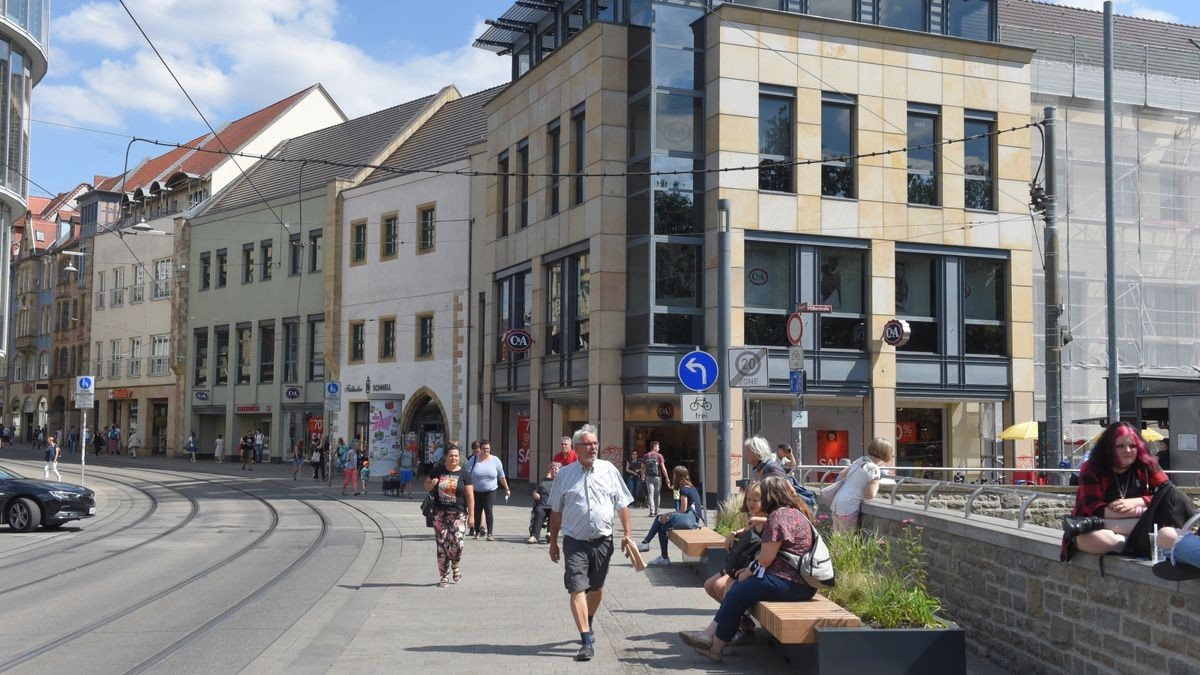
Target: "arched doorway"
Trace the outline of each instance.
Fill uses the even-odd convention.
[[[429,464],[437,448],[444,447],[447,440],[447,425],[444,413],[440,404],[427,389],[417,392],[413,397],[408,408],[407,421],[404,426],[406,447],[417,449],[420,463]],[[464,461],[467,448],[463,446]]]

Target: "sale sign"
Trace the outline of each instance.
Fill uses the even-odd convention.
[[[917,438],[917,423],[914,421],[900,421],[896,423],[896,438],[897,442],[906,443],[916,442]]]
[[[528,415],[519,415],[517,423],[517,478],[525,480],[529,480],[530,474],[530,420]]]
[[[849,459],[849,435],[847,430],[819,430],[817,434],[817,464],[831,466],[839,465],[842,459]]]

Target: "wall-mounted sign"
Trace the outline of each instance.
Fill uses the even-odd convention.
[[[354,393],[358,393],[363,391],[363,387],[360,385],[348,384],[343,387],[344,391]]]
[[[503,339],[505,345],[509,351],[516,352],[527,352],[532,346],[533,341],[531,335],[528,331],[521,329],[511,329],[504,334]]]
[[[392,389],[390,383],[385,383],[381,384],[372,384],[372,391],[377,392],[384,391],[389,393]]]
[[[107,399],[112,400],[129,399],[135,396],[134,390],[127,388],[116,388],[114,389],[109,389],[107,393]]]
[[[757,286],[761,286],[767,284],[769,280],[769,273],[764,268],[754,268],[748,271],[747,277],[751,284]]]
[[[210,401],[210,393],[207,391],[194,391],[194,397],[196,401]]]
[[[286,398],[293,400],[299,399],[301,396],[301,389],[298,387],[288,387],[285,391]]]
[[[659,419],[666,420],[674,418],[674,408],[672,404],[667,402],[662,402],[657,408],[657,415]]]
[[[271,413],[271,404],[239,404],[235,406],[235,412],[241,414],[266,413]]]
[[[886,344],[896,347],[904,346],[908,341],[911,335],[911,328],[907,321],[900,319],[891,319],[884,326],[883,339]]]

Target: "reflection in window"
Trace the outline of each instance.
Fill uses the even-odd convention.
[[[696,230],[697,219],[693,193],[674,188],[667,190],[655,190],[654,195],[654,211],[655,233],[660,234],[680,234],[691,233]]]
[[[759,189],[782,192],[793,192],[793,119],[793,97],[787,96],[763,94],[759,99]]]
[[[855,153],[854,132],[854,109],[855,99],[840,94],[824,93],[822,104],[822,196],[854,198],[856,194],[854,179],[854,164],[852,159],[847,159]]]
[[[855,7],[858,3],[858,0],[808,0],[807,11],[808,14],[830,18],[849,20],[855,20]]]
[[[937,124],[938,120],[936,107],[910,104],[907,122],[907,138],[908,192],[907,200],[909,204],[938,205],[937,150],[933,145],[937,138]]]
[[[688,152],[702,152],[701,136],[695,133],[703,128],[701,116],[702,110],[699,98],[685,95],[658,93],[657,98],[657,108],[655,112],[656,128],[656,146],[658,150]]]
[[[896,28],[920,31],[927,31],[925,0],[878,0],[879,24]]]
[[[746,345],[786,346],[785,323],[787,314],[793,302],[794,283],[790,275],[793,248],[773,243],[748,241],[745,246],[745,321],[744,328]]]
[[[895,303],[897,316],[907,320],[912,331],[908,344],[897,348],[897,351],[940,353],[938,322],[938,311],[939,297],[937,291],[939,265],[936,258],[928,255],[897,252],[895,275]]]
[[[653,320],[654,341],[656,344],[693,345],[702,344],[702,330],[703,317],[694,314],[656,313]]]
[[[547,266],[547,354],[565,354],[586,350],[590,343],[590,263],[588,253],[582,253],[554,262]]]
[[[661,3],[654,6],[655,20],[655,42],[660,45],[669,45],[681,47],[697,47],[692,23],[704,15],[704,10],[699,8],[677,6]]]
[[[701,83],[696,82],[696,70],[697,52],[690,50],[659,46],[655,48],[653,57],[654,81],[657,86],[692,90],[701,88]]]
[[[995,210],[995,192],[994,169],[992,158],[993,138],[991,134],[995,127],[994,114],[968,111],[964,124],[964,137],[981,136],[964,142],[965,207],[969,209]]]
[[[1007,336],[1005,324],[1007,305],[1006,301],[1007,287],[1004,260],[963,258],[964,278],[963,296],[965,324],[964,333],[966,354],[1007,355]]]
[[[947,34],[954,36],[983,41],[992,40],[991,23],[991,8],[994,0],[944,0],[946,10]]]
[[[500,345],[498,351],[498,362],[519,361],[528,357],[528,351],[514,352],[509,350],[504,339],[506,333],[513,329],[523,329],[530,325],[529,313],[532,301],[532,287],[529,272],[519,272],[498,281],[497,286],[498,318],[497,334]]]
[[[817,297],[820,304],[829,304],[833,311],[819,315],[820,347],[824,349],[864,349],[866,340],[865,327],[865,287],[864,283],[865,251],[852,249],[819,248],[817,252]]]
[[[663,306],[693,308],[700,307],[700,292],[701,272],[700,247],[692,244],[660,243],[655,246],[655,304]]]

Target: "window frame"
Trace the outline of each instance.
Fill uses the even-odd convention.
[[[129,357],[127,364],[127,377],[140,377],[142,374],[141,362],[142,356],[142,336],[133,336],[129,338]]]
[[[170,257],[157,259],[152,262],[153,268],[153,273],[150,280],[152,285],[151,301],[168,299],[172,296],[171,289],[171,283],[173,276],[173,262]],[[144,267],[140,271],[143,275],[145,271]]]
[[[213,326],[213,348],[214,364],[216,368],[213,381],[215,386],[229,385],[229,348],[230,328],[228,324]],[[224,351],[222,354],[222,337],[224,335]]]
[[[258,351],[259,355],[258,372],[258,384],[269,384],[273,383],[275,371],[275,345],[276,319],[268,319],[260,321],[258,325],[259,329]]]
[[[365,362],[365,320],[354,320],[349,322],[348,327],[348,344],[349,348],[347,352],[349,364],[361,364]]]
[[[414,356],[414,360],[419,361],[433,360],[435,358],[434,341],[435,330],[434,321],[434,312],[419,313],[414,316],[416,330],[414,331],[416,340]]]
[[[396,315],[382,316],[378,320],[379,329],[378,338],[378,360],[381,362],[394,362],[396,359]]]
[[[562,182],[561,145],[561,127],[560,120],[556,118],[547,127],[546,137],[547,149],[547,173],[550,174],[547,179],[548,198],[547,203],[547,213],[552,216],[558,214],[561,209],[561,196],[560,191]]]
[[[367,257],[368,239],[367,232],[368,226],[366,218],[352,221],[350,224],[350,267],[361,266],[367,262]]]
[[[791,88],[775,87],[760,85],[759,96],[759,111],[758,128],[759,146],[758,165],[758,190],[765,192],[795,194],[797,190],[796,182],[795,157],[796,91]],[[785,126],[788,132],[787,143],[788,154],[784,155],[765,153],[762,140],[765,132],[764,120],[762,118],[762,108],[765,101],[781,101],[787,106],[788,118]],[[777,171],[786,171],[786,185],[783,190],[771,187],[764,187],[766,176]],[[766,162],[773,162],[773,167],[766,173],[763,168]]]
[[[209,375],[208,371],[209,349],[209,329],[206,327],[193,330],[193,351],[194,355],[193,370],[193,386],[199,388],[208,386]]]
[[[261,269],[259,277],[261,282],[270,281],[273,277],[273,239],[265,239],[260,242],[259,251]]]
[[[498,213],[497,224],[499,237],[506,237],[509,233],[509,176],[509,152],[505,150],[498,154],[497,159],[497,207]]]
[[[416,233],[416,255],[422,255],[434,252],[436,248],[436,239],[437,207],[436,202],[417,206]]]
[[[212,256],[210,251],[205,251],[200,253],[200,264],[199,275],[200,279],[199,288],[200,291],[206,291],[210,289],[210,279],[212,268]]]
[[[519,205],[518,230],[528,229],[531,221],[530,202],[530,179],[529,175],[530,165],[530,153],[528,137],[519,141],[516,145],[517,173],[517,189]]]
[[[830,92],[822,92],[821,105],[821,157],[821,179],[820,194],[822,198],[858,200],[858,163],[851,159],[844,161],[826,160],[825,132],[828,126],[825,122],[825,113],[827,108],[847,110],[849,117],[848,124],[849,134],[848,143],[849,149],[847,156],[853,157],[857,152],[858,142],[858,105],[856,96]],[[850,186],[848,194],[837,194],[827,191],[826,180],[826,168],[849,170]]]
[[[236,346],[236,378],[235,385],[248,385],[252,383],[254,353],[253,324],[249,322],[242,322],[237,324],[235,328]]]
[[[998,183],[996,167],[997,149],[997,138],[996,133],[997,115],[992,112],[970,109],[965,109],[964,114],[964,138],[985,132],[989,134],[986,138],[972,141],[964,141],[964,161],[963,172],[964,210],[977,211],[992,213],[998,212]],[[980,177],[973,177],[980,175],[968,173],[969,167],[966,158],[970,144],[981,140],[986,141],[988,156],[987,173]],[[987,204],[982,206],[968,204],[971,193],[968,187],[972,182],[983,183],[986,187]],[[971,125],[983,125],[984,131],[973,133],[967,128]]]
[[[283,329],[282,348],[282,361],[283,369],[281,382],[287,384],[295,384],[300,382],[300,317],[287,317],[282,320]]]
[[[242,285],[250,284],[254,282],[255,275],[254,272],[254,260],[255,246],[254,242],[244,243],[242,249]]]
[[[308,257],[308,273],[322,273],[323,269],[323,229],[311,229],[308,234],[308,238],[307,247],[309,248]]]
[[[308,318],[306,331],[308,355],[307,361],[308,365],[307,382],[324,381],[326,370],[324,348],[326,339],[325,320],[324,313],[311,315]],[[316,333],[319,325],[321,334],[320,345],[317,344]]]
[[[301,276],[303,270],[303,244],[301,240],[301,232],[290,233],[288,241],[289,245],[289,277]]]
[[[941,137],[942,121],[942,106],[909,102],[907,107],[906,122],[906,145],[911,148],[919,143],[912,137],[912,123],[914,119],[928,120],[932,123],[931,140],[934,145],[931,149],[933,155],[932,160],[933,169],[929,172],[933,187],[931,201],[914,201],[914,176],[918,179],[926,173],[913,167],[911,157],[912,153],[906,151],[906,198],[908,206],[920,206],[939,207],[943,204],[942,191],[943,187],[940,146],[936,145]]]
[[[383,214],[380,219],[380,260],[386,260],[398,258],[399,248],[399,227],[398,212],[390,212],[392,213]]]
[[[571,207],[577,206],[586,201],[586,179],[584,175],[587,163],[586,140],[587,131],[586,126],[586,104],[580,104],[571,110],[572,184]]]
[[[228,281],[228,249],[222,248],[216,250],[217,271],[216,282],[214,288],[226,288]]]

